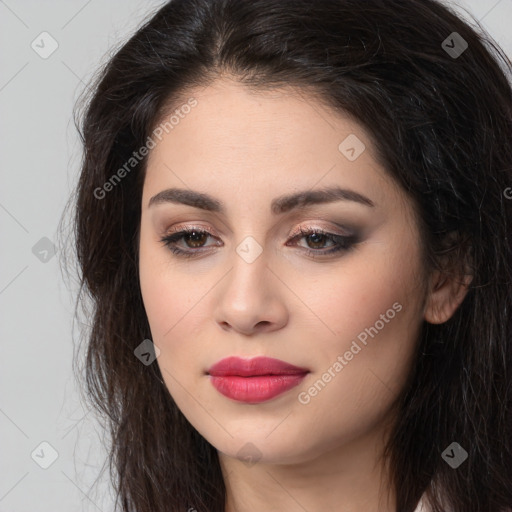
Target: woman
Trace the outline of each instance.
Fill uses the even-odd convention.
[[[498,46],[435,0],[322,0],[172,0],[161,8],[112,58],[99,76],[81,122],[85,154],[76,196],[76,243],[83,291],[94,300],[92,329],[87,335],[86,384],[94,404],[108,419],[112,436],[111,469],[122,511],[392,511],[504,512],[512,507],[512,390],[511,382],[512,234],[512,91],[508,78],[512,65]]]

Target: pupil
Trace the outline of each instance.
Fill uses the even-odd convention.
[[[309,239],[312,239],[313,244],[318,244],[322,245],[322,243],[321,242],[324,236],[323,234],[318,233],[314,233],[308,236]]]
[[[195,231],[191,231],[187,236],[188,240],[192,240],[193,247],[196,247],[202,245],[201,243],[196,243],[201,241],[201,237],[202,238],[204,239],[207,235],[204,233],[199,232]]]

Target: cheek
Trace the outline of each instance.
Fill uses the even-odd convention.
[[[151,339],[160,351],[156,360],[167,389],[181,410],[188,410],[190,403],[189,394],[184,390],[190,388],[191,380],[192,361],[198,363],[200,355],[197,344],[191,343],[192,338],[197,338],[189,332],[191,327],[195,325],[194,318],[194,310],[190,302],[190,295],[179,291],[188,283],[176,279],[176,273],[172,273],[163,266],[158,264],[152,265],[141,256],[140,282],[143,301],[151,332]]]
[[[176,275],[171,279],[172,274],[168,268],[170,260],[165,258],[165,251],[158,245],[142,229],[139,254],[139,265],[140,285],[143,302],[151,331],[151,339],[159,348],[161,353],[157,360],[160,364],[163,359],[167,359],[167,347],[175,331],[180,326],[180,318],[184,317],[187,306],[182,293],[178,293],[183,284],[176,279]]]
[[[406,383],[421,323],[406,286],[398,285],[392,276],[366,272],[363,278],[344,282],[346,286],[325,303],[323,320],[336,332],[336,336],[328,333],[315,344],[315,374],[298,391],[300,404],[298,413],[304,422],[304,431],[314,428],[316,441],[326,450],[342,438],[347,441],[369,431],[383,422]]]
[[[172,300],[172,296],[169,292],[169,287],[166,281],[166,274],[158,250],[152,247],[153,242],[146,233],[142,229],[139,251],[139,265],[140,287],[144,305],[153,336],[155,338],[160,338],[165,331],[165,324],[168,323],[167,329],[169,328],[171,319],[169,315],[173,315],[175,310],[174,304],[168,302]]]
[[[186,279],[168,270],[159,272],[153,268],[141,274],[141,292],[153,339],[163,353],[172,353],[175,360],[179,360],[183,354],[185,347],[187,352],[193,351],[195,346],[194,339],[199,339],[195,332],[199,330],[200,322],[198,315],[200,309],[199,304],[205,291],[198,290],[194,291],[194,286],[190,279]]]
[[[169,336],[180,322],[187,321],[186,314],[200,298],[201,289],[194,292],[193,282],[184,275],[173,268],[172,253],[162,246],[160,242],[155,240],[148,227],[144,226],[141,233],[139,252],[139,264],[140,286],[144,305],[153,336],[160,341]]]
[[[180,393],[180,387],[177,382],[188,382],[192,377],[191,369],[197,369],[196,375],[203,367],[204,349],[201,345],[201,329],[204,324],[204,312],[201,308],[201,302],[211,285],[207,284],[207,275],[201,280],[175,268],[171,253],[147,236],[142,231],[141,236],[139,263],[140,285],[144,306],[151,331],[151,339],[160,351],[157,361],[166,385],[173,395]],[[203,315],[200,319],[201,310]]]
[[[320,427],[322,431],[320,436],[327,445],[343,431],[349,436],[382,421],[404,386],[412,364],[412,360],[422,321],[420,313],[421,291],[418,286],[419,262],[419,251],[411,239],[408,245],[403,238],[400,251],[391,252],[390,245],[376,244],[365,249],[365,258],[355,258],[346,264],[345,269],[329,279],[318,278],[317,289],[323,293],[309,293],[307,301],[313,311],[318,311],[323,323],[317,322],[325,334],[315,343],[316,365],[314,378],[299,390],[305,392],[301,396],[305,417],[325,417]],[[307,293],[305,287],[301,293]]]
[[[363,342],[365,338],[372,339],[368,330],[380,341],[371,345],[373,349],[366,357],[384,357],[387,352],[392,354],[408,345],[413,345],[415,329],[420,320],[419,316],[422,290],[419,285],[420,257],[418,246],[414,242],[414,238],[402,238],[400,244],[378,241],[366,244],[357,252],[352,253],[337,266],[325,271],[319,271],[307,280],[299,280],[294,290],[312,314],[307,313],[315,322],[318,335],[323,341],[314,347],[332,358],[332,353],[343,353],[350,348],[351,342],[359,336]]]

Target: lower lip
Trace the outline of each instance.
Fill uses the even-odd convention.
[[[269,375],[249,377],[233,376],[210,376],[211,384],[223,395],[237,401],[248,403],[260,403],[271,399],[281,394],[298,385],[305,377],[306,373],[302,374],[284,375]]]

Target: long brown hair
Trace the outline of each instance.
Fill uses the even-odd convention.
[[[137,151],[147,143],[157,121],[187,98],[187,88],[211,83],[221,73],[228,73],[250,87],[294,86],[313,92],[335,110],[350,114],[369,131],[381,162],[418,208],[426,266],[437,267],[443,254],[470,262],[474,277],[466,298],[450,320],[440,326],[424,323],[410,380],[400,396],[399,417],[387,447],[399,512],[412,512],[424,491],[436,512],[500,512],[512,503],[512,92],[508,77],[512,64],[492,38],[462,20],[436,0],[172,0],[159,9],[115,54],[101,71],[83,111],[78,112],[84,155],[75,198],[74,230],[80,274],[80,301],[91,300],[90,327],[86,334],[85,381],[88,396],[109,426],[111,437],[109,460],[117,498],[124,512],[225,511],[225,488],[216,451],[183,416],[167,390],[157,364],[144,366],[133,351],[151,335],[141,296],[138,273],[138,232],[146,158]],[[468,460],[454,471],[440,456],[454,440],[468,452]]]

